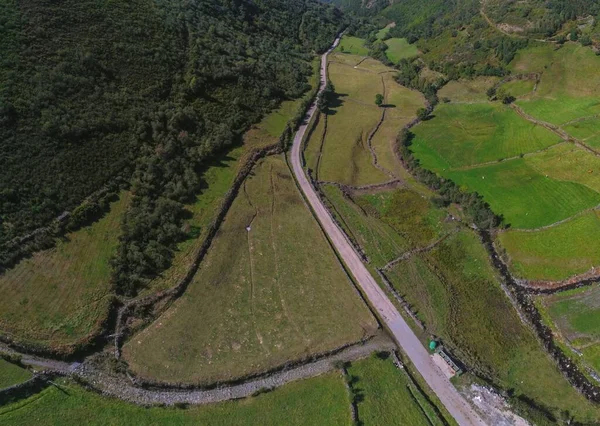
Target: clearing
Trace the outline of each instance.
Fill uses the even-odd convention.
[[[415,44],[411,44],[404,38],[390,38],[384,41],[388,47],[386,51],[385,50],[386,55],[391,62],[395,64],[399,62],[401,59],[408,58],[412,58],[418,56],[419,52]]]
[[[301,198],[283,157],[269,157],[258,165],[234,202],[195,278],[183,296],[149,327],[129,340],[122,352],[134,372],[144,377],[162,381],[207,384],[262,372],[294,360],[300,360],[360,340],[373,334],[377,324],[342,269],[323,234]]]

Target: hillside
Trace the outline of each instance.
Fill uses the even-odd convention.
[[[64,1],[56,2],[37,0],[28,2],[7,1],[0,8],[0,45],[3,55],[0,65],[0,147],[0,268],[10,266],[22,255],[50,244],[57,228],[24,240],[19,238],[42,226],[49,225],[59,215],[66,219],[58,228],[76,228],[95,219],[107,209],[106,194],[89,199],[87,204],[69,217],[62,212],[72,211],[85,199],[102,188],[111,193],[118,193],[118,185],[132,187],[133,199],[125,223],[120,255],[134,260],[125,265],[116,260],[116,280],[127,293],[169,263],[173,244],[184,236],[180,232],[182,209],[180,203],[196,194],[202,180],[196,172],[213,152],[236,143],[248,126],[285,99],[296,98],[306,90],[313,51],[323,51],[342,24],[338,10],[314,1],[196,1],[135,0],[130,2]],[[161,234],[150,231],[161,227]]]

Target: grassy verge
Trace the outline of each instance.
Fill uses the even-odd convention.
[[[144,377],[166,381],[192,383],[208,383],[235,378],[263,371],[356,341],[374,332],[376,323],[348,280],[312,216],[305,207],[290,175],[289,169],[281,157],[270,157],[259,164],[237,197],[198,272],[184,295],[148,328],[130,339],[122,352],[133,370]]]
[[[116,249],[120,230],[121,218],[125,211],[129,198],[129,193],[122,193],[120,199],[111,204],[110,212],[98,221],[87,227],[66,235],[54,248],[34,254],[0,276],[0,330],[19,341],[56,348],[66,345],[72,345],[94,332],[107,315],[113,294],[110,279],[110,260]]]
[[[38,425],[153,425],[240,425],[306,425],[311,424],[348,425],[350,421],[349,403],[347,393],[338,373],[292,383],[271,392],[240,400],[203,406],[191,406],[185,409],[178,408],[140,407],[119,400],[103,397],[64,380],[59,381],[60,388],[53,386],[46,389],[39,394],[22,401],[0,408],[0,423],[7,425],[31,425],[33,418]]]

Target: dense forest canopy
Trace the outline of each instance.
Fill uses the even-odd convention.
[[[0,125],[0,264],[12,262],[10,242],[80,204],[84,198],[121,175],[127,182],[132,177],[133,202],[124,223],[124,234],[115,264],[115,281],[129,293],[168,263],[174,242],[180,237],[182,204],[197,191],[202,163],[212,153],[237,141],[248,126],[284,99],[296,97],[306,91],[312,55],[327,48],[344,23],[338,9],[312,0],[131,0],[127,1],[85,0],[35,0],[24,2],[9,0],[0,4]]]

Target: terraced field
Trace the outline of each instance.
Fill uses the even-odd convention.
[[[192,406],[185,408],[142,407],[98,395],[68,381],[60,379],[57,386],[50,386],[38,394],[18,402],[0,408],[0,424],[14,426],[30,426],[34,418],[39,425],[133,425],[205,425],[218,426],[269,425],[278,426],[283,424],[290,425],[324,424],[333,425],[349,425],[350,421],[349,397],[339,373],[332,373],[320,377],[292,383],[274,391],[246,399],[209,405]]]
[[[321,231],[300,197],[284,160],[280,157],[270,157],[259,164],[236,199],[197,274],[184,295],[150,326],[127,342],[122,353],[133,371],[144,377],[163,381],[207,384],[268,370],[293,360],[299,360],[315,354],[331,350],[371,335],[376,329],[377,325],[340,266]]]
[[[0,329],[2,333],[20,341],[57,349],[83,341],[91,334],[95,332],[106,317],[113,297],[113,291],[110,281],[110,260],[116,249],[120,230],[121,218],[127,206],[129,194],[124,192],[118,201],[111,203],[110,212],[94,224],[75,232],[66,235],[54,248],[34,254],[0,276]]]
[[[593,267],[600,265],[600,244],[598,240],[598,232],[600,232],[600,212],[592,211],[553,227],[533,232],[510,231],[499,234],[498,240],[508,255],[510,268],[515,275],[522,278],[534,280],[563,280],[575,275],[587,272]]]
[[[586,365],[594,369],[600,375],[600,286],[596,285],[591,287],[572,290],[549,296],[538,296],[538,305],[551,325],[559,339],[569,347],[577,351],[576,357],[583,360]]]

